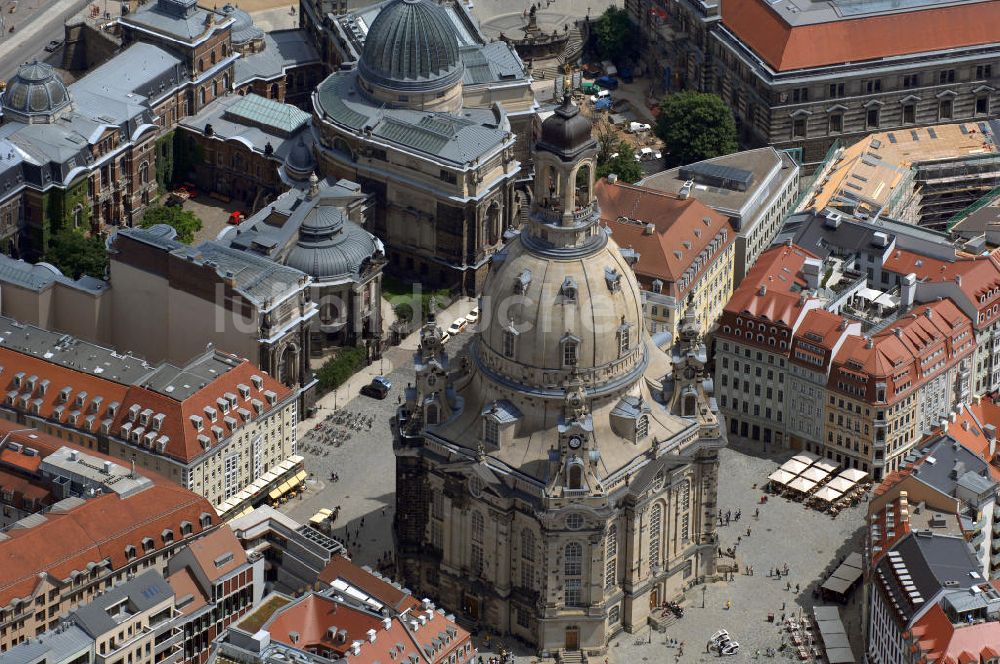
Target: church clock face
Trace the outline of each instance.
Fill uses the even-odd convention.
[[[571,436],[568,441],[568,444],[571,449],[578,449],[582,444],[582,439],[578,436]]]

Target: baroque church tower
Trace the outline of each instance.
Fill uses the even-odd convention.
[[[600,220],[594,189],[597,147],[590,123],[568,97],[544,124],[535,152],[534,204],[527,224],[493,260],[480,303],[481,319],[473,338],[452,362],[441,342],[441,331],[432,320],[424,327],[414,359],[417,377],[393,421],[397,474],[395,538],[401,578],[416,592],[434,597],[469,621],[484,623],[535,644],[539,652],[603,649],[614,634],[643,627],[655,608],[715,574],[715,519],[719,448],[725,444],[706,369],[707,355],[695,329],[683,326],[673,357],[655,344],[644,329],[639,288],[628,262]]]

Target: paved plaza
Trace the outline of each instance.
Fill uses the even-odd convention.
[[[725,627],[743,648],[733,661],[752,660],[755,651],[781,647],[780,616],[807,613],[814,604],[813,591],[849,552],[860,550],[865,504],[845,510],[836,519],[798,503],[771,495],[767,504],[759,504],[765,479],[790,453],[767,457],[736,449],[722,450],[719,504],[723,512],[741,510],[741,519],[719,529],[721,548],[735,547],[739,571],[732,580],[691,589],[684,603],[685,616],[661,633],[644,628],[635,634],[622,634],[612,640],[608,654],[609,663],[711,661],[717,655],[705,653],[705,644],[714,631]],[[394,387],[388,398],[380,401],[357,395],[356,388],[338,390],[335,407],[332,393],[323,399],[324,408],[315,420],[304,423],[309,432],[299,436],[308,469],[313,473],[303,499],[290,502],[281,509],[303,523],[320,507],[342,507],[333,532],[336,537],[346,542],[354,559],[361,564],[378,565],[392,546],[391,528],[394,498],[394,460],[388,423],[403,387],[414,379],[410,348],[396,347],[385,353]],[[338,447],[322,441],[350,428],[324,420],[335,409],[362,420],[361,431],[350,429],[351,437]],[[857,654],[861,655],[858,592],[851,603],[842,609],[842,617]],[[468,331],[448,343],[453,354],[471,338]],[[496,642],[487,647],[484,635],[476,639],[486,659],[495,650]],[[519,661],[538,661],[525,647],[515,647]],[[788,576],[768,577],[768,568],[789,566]],[[671,639],[686,643],[678,661],[679,649],[666,645]],[[786,649],[774,658],[778,660],[792,659],[792,649]],[[338,473],[339,482],[329,482],[330,471]],[[746,565],[754,566],[754,576],[746,575]],[[312,428],[318,420],[324,422],[321,430]],[[774,612],[774,624],[767,621],[768,612]],[[734,560],[723,557],[721,564],[731,564]],[[372,417],[372,429],[367,428],[367,417]]]
[[[587,16],[596,17],[603,13],[608,7],[617,4],[612,0],[475,0],[473,11],[479,20],[481,28],[487,39],[497,38],[502,33],[508,36],[519,38],[523,36],[522,28],[527,25],[527,13],[533,5],[537,7],[536,16],[538,26],[543,32],[562,31],[565,25]]]

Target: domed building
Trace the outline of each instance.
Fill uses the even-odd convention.
[[[3,98],[2,109],[5,120],[27,124],[42,123],[51,123],[72,108],[72,102],[68,89],[51,65],[36,61],[29,64],[22,65],[14,76],[7,84]]]
[[[480,301],[481,321],[473,339],[457,358],[450,358],[434,321],[424,326],[415,359],[416,375],[393,422],[397,472],[395,533],[399,571],[406,585],[479,623],[532,642],[540,652],[604,648],[612,634],[645,626],[652,609],[715,573],[715,508],[719,449],[726,442],[711,395],[706,353],[694,325],[684,326],[673,358],[644,329],[640,291],[627,257],[600,223],[594,188],[597,149],[589,122],[567,96],[560,108],[543,123],[535,157],[534,204],[526,227],[495,257]]]
[[[236,227],[223,232],[219,240],[229,246],[262,256],[304,273],[310,277],[310,301],[316,304],[319,313],[311,322],[309,347],[314,354],[322,354],[325,349],[347,345],[370,345],[375,354],[382,336],[381,281],[385,254],[382,242],[363,228],[368,200],[355,182],[322,182],[312,173],[307,191],[291,189]],[[294,156],[294,151],[286,157],[286,169]],[[299,158],[305,158],[309,150],[303,149]]]
[[[371,10],[370,21],[356,20],[357,67],[334,72],[318,86],[312,97],[315,129],[320,142],[317,158],[319,169],[324,175],[359,182],[374,195],[372,230],[387,242],[390,272],[417,276],[426,286],[457,287],[470,295],[480,291],[490,257],[500,248],[505,231],[516,224],[514,185],[524,174],[515,152],[518,131],[531,135],[535,104],[523,65],[509,45],[480,43],[473,38],[475,27],[459,29],[461,22],[448,14],[453,10],[430,0],[389,0]],[[520,124],[514,129],[507,107],[517,110]]]

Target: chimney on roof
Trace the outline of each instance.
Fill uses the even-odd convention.
[[[926,318],[931,319],[932,319],[933,315],[933,311],[929,307],[925,309],[924,314]]]
[[[609,173],[606,177],[607,181],[611,184],[615,184],[616,183],[618,179],[618,175],[615,173]]]
[[[686,180],[678,192],[678,198],[683,200],[684,199],[688,199],[694,184],[693,180]]]
[[[354,656],[360,655],[361,647],[362,642],[357,640],[352,642],[351,647],[351,651]]]
[[[387,631],[391,629],[392,625],[392,619],[387,617],[382,619],[382,625],[384,630]]]
[[[655,228],[654,224],[650,223],[646,223],[644,227],[643,234],[650,236],[654,234]]]
[[[970,424],[968,420],[963,420],[962,426],[963,430],[968,431],[969,431],[970,427]]]
[[[865,348],[868,349],[872,349],[874,345],[873,339],[870,337],[866,337]]]
[[[897,338],[901,338],[902,336],[902,329],[898,327],[894,327],[892,331],[895,336],[897,336]]]
[[[337,631],[335,643],[340,644],[345,644],[347,640],[347,629],[340,629]]]
[[[953,412],[952,411],[949,415],[949,420],[953,423],[957,422],[957,413]]]
[[[901,281],[900,300],[900,305],[903,310],[909,309],[913,305],[915,297],[916,277],[915,273],[909,273],[903,277]]]
[[[368,643],[374,643],[377,637],[377,633],[375,629],[370,629],[366,631]]]
[[[69,451],[68,460],[71,461],[77,461],[78,459],[79,454],[77,450],[71,450]]]
[[[942,419],[940,422],[940,427],[943,433],[947,433],[948,431],[949,425],[949,421],[946,419]]]
[[[848,323],[847,322],[846,318],[842,318],[838,326],[838,330],[841,331],[845,331],[847,328]]]
[[[766,285],[762,284],[759,289],[758,292],[758,296],[762,296],[766,295],[767,290]]]
[[[983,431],[985,436],[988,440],[995,441],[996,439],[996,426],[992,424],[987,424],[983,426]]]
[[[791,237],[787,237],[785,241],[785,246],[790,247],[793,245],[792,239]]]
[[[961,275],[956,275],[954,279],[956,284],[959,286],[963,285],[962,284],[962,279]]]
[[[822,260],[815,258],[806,258],[802,267],[802,273],[805,279],[807,289],[814,291],[820,289],[820,276],[822,272]]]
[[[104,461],[103,464],[103,470],[104,474],[109,475],[111,474],[112,462],[110,461]]]

